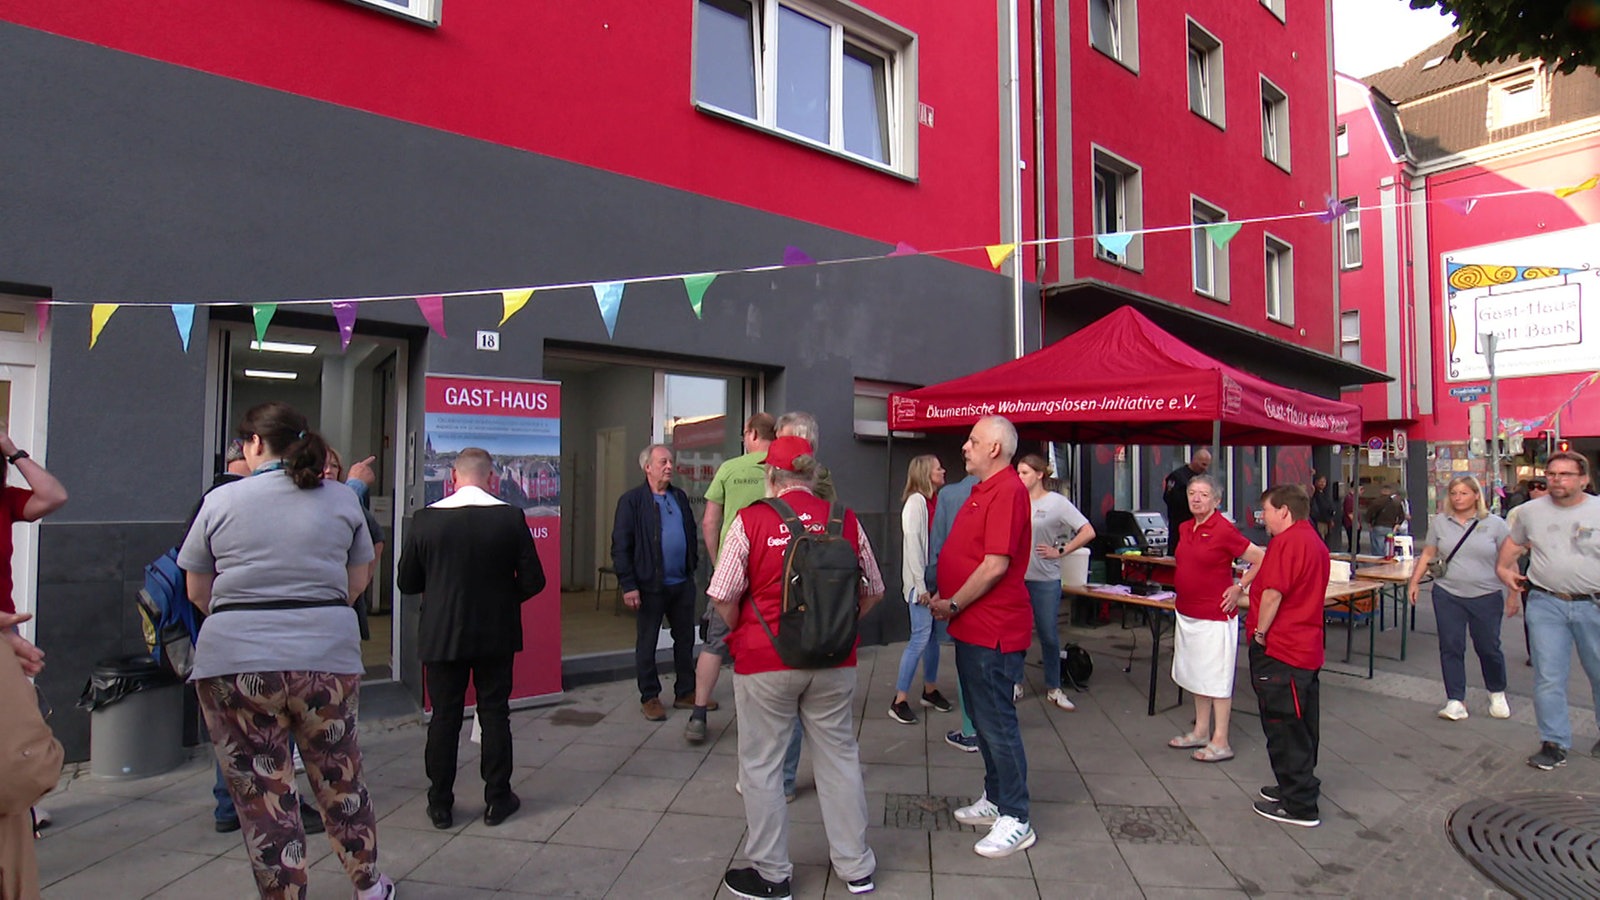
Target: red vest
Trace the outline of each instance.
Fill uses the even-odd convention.
[[[759,501],[739,511],[738,516],[749,542],[748,587],[745,597],[741,599],[739,621],[728,637],[729,652],[733,655],[735,673],[744,674],[786,670],[756,612],[757,603],[768,624],[776,634],[782,600],[783,558],[789,539],[788,530],[777,513],[765,503]],[[826,530],[830,504],[805,490],[790,490],[781,496],[810,531],[821,532]],[[858,524],[853,512],[845,510],[843,536],[854,547],[858,541]],[[844,666],[856,666],[856,656],[853,650]]]

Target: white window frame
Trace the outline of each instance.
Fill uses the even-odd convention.
[[[1261,5],[1267,9],[1273,15],[1282,22],[1286,21],[1286,0],[1261,0]]]
[[[1091,145],[1091,221],[1094,234],[1107,234],[1119,232],[1139,232],[1142,228],[1142,171],[1139,166],[1100,147]],[[1103,261],[1137,271],[1143,270],[1143,235],[1135,233],[1121,256],[1104,249],[1098,241],[1094,241],[1094,255]],[[1097,194],[1103,178],[1109,177],[1114,179],[1117,195],[1115,203],[1118,222],[1102,221],[1103,217]]]
[[[1135,73],[1139,72],[1139,32],[1137,0],[1087,0],[1087,15],[1085,30],[1091,47],[1122,65]],[[1109,35],[1103,46],[1101,41],[1097,41],[1092,25],[1094,7],[1103,3],[1108,9]]]
[[[1486,119],[1486,127],[1490,130],[1503,129],[1547,118],[1550,113],[1550,101],[1549,80],[1542,65],[1535,65],[1491,81],[1489,85]],[[1524,91],[1535,92],[1537,105],[1530,111],[1516,111],[1510,99],[1512,95]]]
[[[752,117],[700,99],[697,88],[691,88],[692,103],[701,111],[748,125],[781,137],[862,164],[912,178],[916,177],[916,35],[846,0],[732,0],[750,6],[752,10],[756,116]],[[786,8],[830,27],[829,116],[828,141],[782,129],[778,124],[777,53],[765,51],[778,46],[779,8]],[[885,60],[885,113],[882,125],[887,135],[887,160],[881,161],[850,151],[844,146],[844,96],[843,65],[846,46],[862,50]],[[695,0],[694,52],[698,55],[699,16],[703,0]]]
[[[1290,123],[1288,95],[1263,74],[1260,78],[1262,145],[1263,157],[1286,172],[1290,172]]]
[[[1187,18],[1186,80],[1190,111],[1221,128],[1225,128],[1225,74],[1222,42],[1192,18]],[[1197,72],[1201,83],[1197,88],[1196,82]]]
[[[1339,349],[1341,360],[1357,363],[1361,363],[1360,319],[1360,310],[1343,310],[1340,316],[1340,345]]]
[[[1191,267],[1192,283],[1195,293],[1213,300],[1226,303],[1229,299],[1229,258],[1227,246],[1218,247],[1210,238],[1203,226],[1227,221],[1227,212],[1197,196],[1191,195],[1191,221],[1194,227],[1191,233]],[[1201,271],[1202,258],[1207,268],[1206,283],[1202,284]]]
[[[1293,248],[1288,242],[1267,232],[1264,236],[1264,271],[1263,283],[1266,315],[1269,320],[1287,325],[1292,324],[1294,313],[1294,271]]]
[[[1351,197],[1340,201],[1347,208],[1340,221],[1340,249],[1341,269],[1346,270],[1358,269],[1362,266],[1363,250],[1361,243],[1361,211],[1359,207],[1359,198]],[[1351,252],[1353,238],[1354,253]]]
[[[1346,124],[1337,124],[1335,132],[1335,144],[1336,156],[1341,157],[1349,156],[1350,148],[1348,128]]]
[[[409,21],[417,22],[436,28],[441,24],[442,0],[347,0],[349,2],[381,11]]]

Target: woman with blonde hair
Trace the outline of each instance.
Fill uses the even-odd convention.
[[[898,672],[895,697],[888,715],[901,724],[915,724],[918,720],[908,701],[908,691],[920,659],[923,671],[923,689],[920,705],[943,712],[951,712],[952,704],[937,690],[937,679],[940,651],[933,617],[927,605],[929,596],[925,581],[928,556],[929,528],[938,490],[945,484],[945,471],[935,455],[927,454],[915,457],[909,464],[901,515],[903,539],[902,578],[910,615],[911,637],[903,653]]]
[[[1432,593],[1447,702],[1436,715],[1455,722],[1467,718],[1465,652],[1469,632],[1490,697],[1489,714],[1495,718],[1509,718],[1510,712],[1505,694],[1507,674],[1500,636],[1502,616],[1513,612],[1496,571],[1499,549],[1510,533],[1506,521],[1488,512],[1480,483],[1471,474],[1454,477],[1448,483],[1445,511],[1432,518],[1425,543],[1416,560],[1408,591],[1410,602],[1416,604],[1422,579],[1435,558],[1444,561],[1444,572],[1433,577]]]

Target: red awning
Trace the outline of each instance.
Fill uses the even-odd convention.
[[[1221,421],[1223,444],[1236,445],[1356,444],[1362,439],[1360,407],[1272,384],[1211,358],[1171,336],[1135,310],[1125,306],[1060,341],[1015,360],[941,384],[890,395],[890,426],[897,431],[946,431],[966,429],[984,415],[1002,415],[1012,421],[1024,437],[1082,443],[1211,443],[1214,422]]]

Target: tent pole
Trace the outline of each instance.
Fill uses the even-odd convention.
[[[884,529],[879,546],[885,552],[890,545],[889,540],[892,529],[891,520],[894,515],[893,470],[893,430],[892,425],[886,430],[886,477],[884,481],[886,492],[886,499],[884,523]],[[902,585],[901,592],[905,592],[906,586]]]
[[[1222,421],[1219,419],[1213,421],[1211,448],[1214,463],[1220,463],[1222,459],[1221,448],[1222,450]]]

